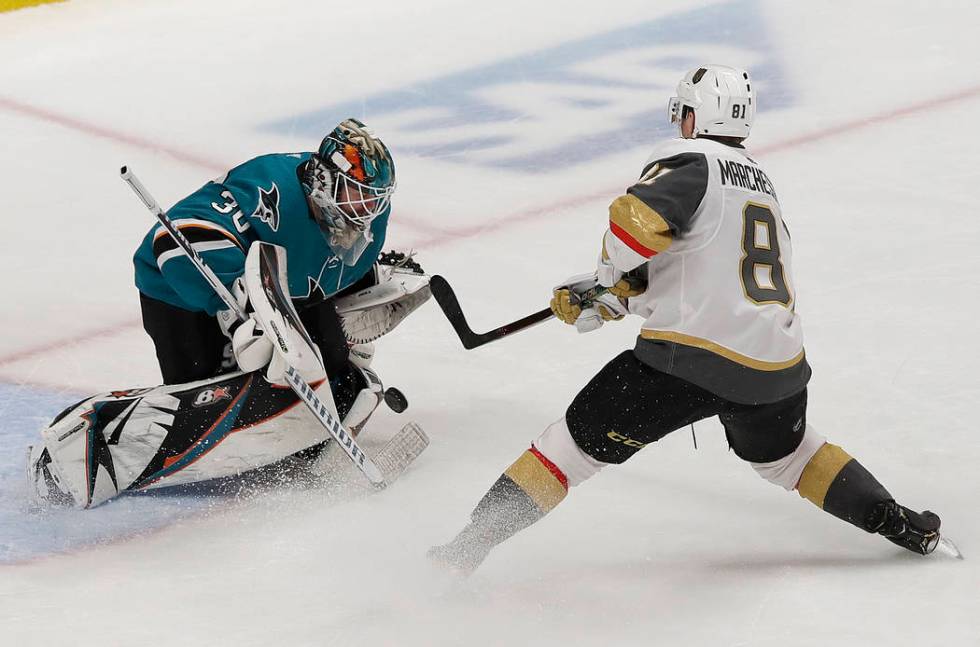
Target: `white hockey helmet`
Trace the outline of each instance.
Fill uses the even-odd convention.
[[[668,110],[671,123],[682,121],[684,106],[693,109],[695,113],[694,136],[706,135],[744,138],[748,136],[753,122],[756,105],[755,97],[748,71],[723,65],[708,64],[689,71],[677,85],[677,96],[670,98]]]

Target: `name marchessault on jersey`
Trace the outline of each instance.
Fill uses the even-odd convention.
[[[725,160],[718,158],[717,161],[720,169],[722,185],[731,185],[754,191],[765,193],[779,201],[771,182],[765,173],[757,167],[730,160]]]

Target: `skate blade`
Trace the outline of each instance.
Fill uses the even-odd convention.
[[[944,554],[959,560],[963,560],[964,556],[958,548],[952,541],[945,537],[940,537],[936,547],[935,552]]]

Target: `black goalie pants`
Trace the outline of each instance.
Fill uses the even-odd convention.
[[[801,443],[805,429],[806,390],[775,403],[756,405],[739,404],[726,400],[691,383],[647,366],[630,350],[622,353],[606,365],[575,398],[566,413],[566,421],[573,438],[580,448],[595,459],[608,463],[622,463],[645,446],[662,438],[671,432],[717,414],[723,424],[730,447],[742,459],[758,463],[775,461],[792,453]]]
[[[164,384],[181,384],[209,378],[237,369],[229,341],[222,332],[216,318],[202,312],[192,312],[149,297],[141,293],[140,298],[144,328],[153,341]],[[332,301],[328,300],[300,311],[300,318],[311,337],[320,349],[339,414],[344,416],[360,389],[365,386],[363,378],[348,361],[349,351],[341,323]]]

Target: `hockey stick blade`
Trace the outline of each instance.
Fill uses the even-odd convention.
[[[410,422],[403,427],[373,458],[374,462],[381,471],[387,484],[391,483],[401,475],[407,468],[429,445],[429,438],[418,423]]]
[[[520,319],[484,333],[476,333],[469,326],[454,291],[446,279],[438,275],[433,275],[430,279],[429,285],[431,292],[447,319],[453,327],[465,349],[470,350],[515,333],[547,320],[554,316],[550,308],[546,308]]]
[[[371,457],[367,455],[354,439],[352,434],[344,427],[333,413],[319,398],[313,388],[309,386],[293,367],[288,366],[285,375],[287,383],[328,432],[333,439],[343,450],[354,465],[365,475],[375,488],[382,489],[388,484],[381,470]]]

